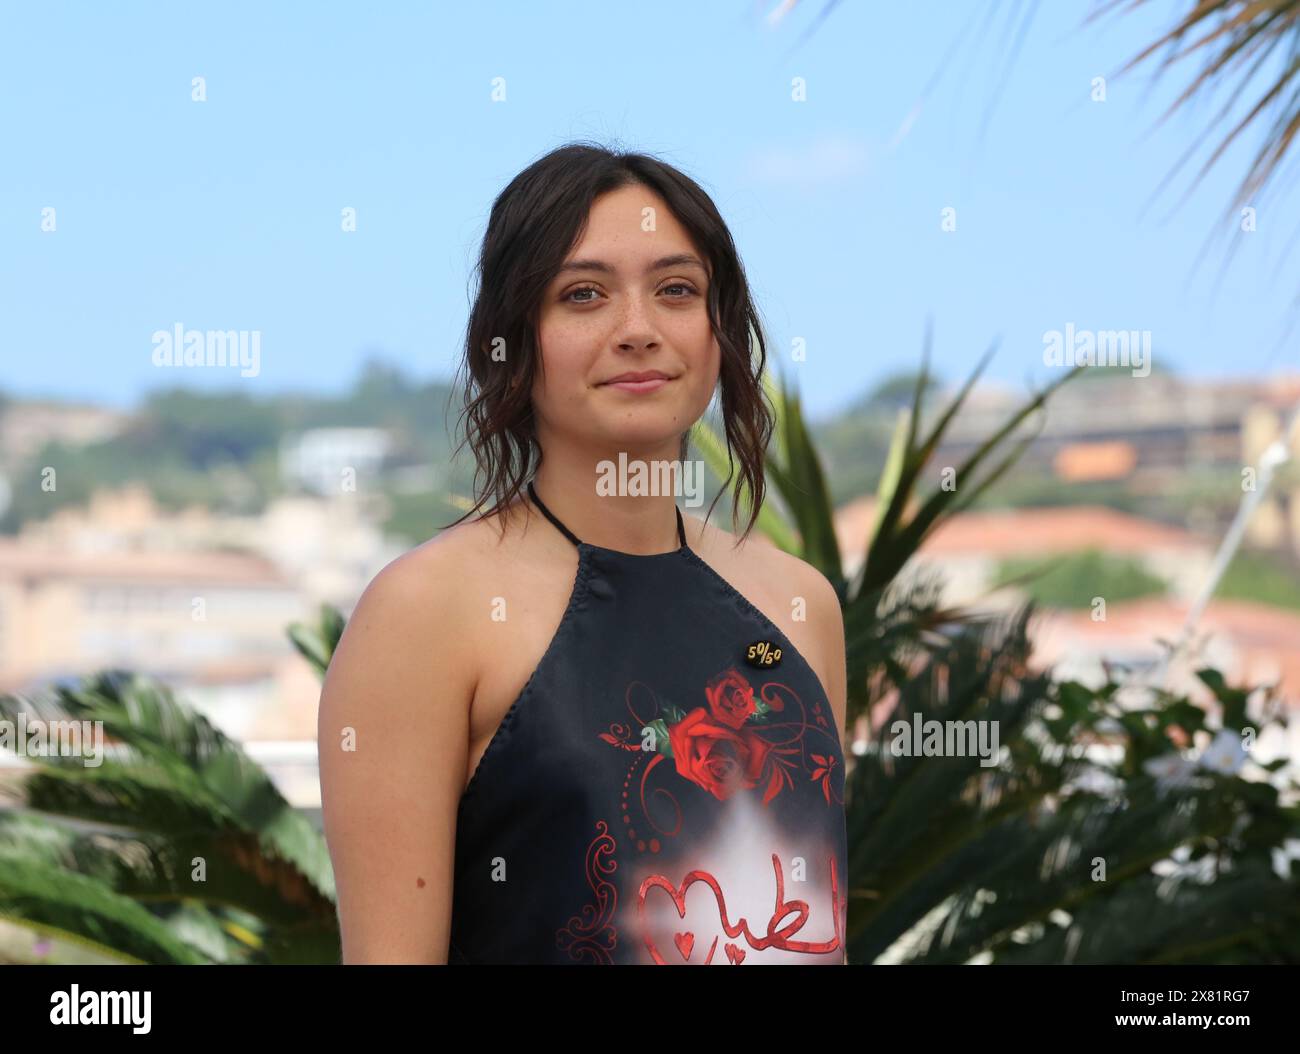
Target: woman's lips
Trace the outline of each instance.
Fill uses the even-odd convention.
[[[667,384],[672,378],[659,377],[640,381],[615,381],[602,385],[602,387],[614,388],[633,393],[647,393],[655,391]]]

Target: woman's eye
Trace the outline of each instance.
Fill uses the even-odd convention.
[[[599,294],[599,290],[593,287],[580,287],[569,291],[562,297],[565,301],[577,304],[593,302]],[[671,284],[662,288],[661,292],[666,292],[670,290],[680,290],[681,292],[670,295],[668,299],[684,299],[690,296],[697,295],[697,291],[692,285],[682,282]],[[583,297],[579,295],[584,293],[596,294],[591,297]]]

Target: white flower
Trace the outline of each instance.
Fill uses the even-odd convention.
[[[1198,761],[1200,767],[1224,774],[1236,774],[1241,768],[1247,756],[1240,732],[1229,729],[1224,729],[1219,731],[1213,740],[1202,753]]]
[[[1158,790],[1162,791],[1186,786],[1192,783],[1197,766],[1195,762],[1177,753],[1173,753],[1146,760],[1143,764],[1143,769],[1149,775],[1155,778]]]

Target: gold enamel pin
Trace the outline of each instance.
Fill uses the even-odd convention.
[[[772,668],[780,665],[782,652],[780,647],[772,641],[760,640],[748,645],[746,656],[746,662],[751,666],[758,668]]]

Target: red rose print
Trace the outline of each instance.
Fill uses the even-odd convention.
[[[738,730],[756,710],[753,689],[742,674],[733,668],[714,678],[706,688],[706,695],[712,717],[716,722]]]
[[[704,708],[696,708],[668,729],[673,755],[678,773],[707,790],[720,800],[726,800],[738,789],[749,789],[756,785],[772,745],[750,730],[737,730],[715,722]]]

